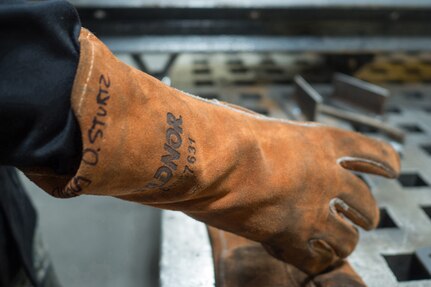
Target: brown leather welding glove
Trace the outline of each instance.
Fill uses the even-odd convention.
[[[228,232],[223,231],[217,228],[209,227],[208,229],[211,241],[214,262],[216,283],[216,287],[272,287],[277,286],[284,287],[366,287],[366,285],[357,273],[355,272],[347,261],[342,260],[330,269],[316,276],[309,276],[291,265],[275,259],[267,254],[260,244],[246,239]]]
[[[261,244],[213,227],[208,228],[211,241],[214,263],[216,287],[267,287],[271,286],[302,287],[317,287],[313,283],[309,276],[291,265],[276,259],[267,253]]]
[[[345,217],[366,230],[376,226],[378,221],[378,208],[366,184],[350,171],[355,170],[395,178],[399,171],[399,160],[397,154],[388,144],[368,138],[359,134],[313,123],[302,123],[265,117],[215,101],[208,101],[171,88],[156,79],[121,62],[92,34],[83,28],[80,37],[80,59],[71,97],[72,107],[82,130],[83,155],[80,167],[73,178],[61,177],[49,172],[27,172],[28,176],[46,191],[57,197],[68,197],[83,194],[108,195],[161,208],[183,211],[196,219],[261,243],[273,256],[290,263],[311,274],[317,273],[350,254],[358,241],[358,231]]]

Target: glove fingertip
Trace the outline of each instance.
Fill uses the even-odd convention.
[[[357,157],[343,157],[338,159],[338,162],[343,168],[354,171],[367,173],[382,176],[388,178],[397,178],[399,174],[400,166],[398,161],[392,164],[386,164],[375,160]]]

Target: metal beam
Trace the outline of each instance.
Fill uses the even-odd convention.
[[[101,38],[114,52],[135,53],[144,53],[151,52],[160,53],[195,52],[259,52],[304,52],[308,51],[312,52],[335,53],[339,52],[362,53],[372,52],[431,51],[431,37],[311,37],[280,37],[258,36],[128,36],[120,37],[106,36]]]

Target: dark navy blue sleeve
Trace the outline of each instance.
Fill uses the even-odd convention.
[[[39,167],[50,168],[61,174],[73,173],[79,164],[81,152],[81,139],[78,124],[71,110],[70,97],[73,82],[79,59],[79,45],[78,38],[81,26],[77,12],[71,4],[63,0],[30,2],[24,1],[10,1],[0,0],[0,165],[10,165],[20,167]]]

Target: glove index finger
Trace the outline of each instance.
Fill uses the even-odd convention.
[[[389,178],[394,178],[398,177],[399,171],[396,170],[391,166],[381,162],[375,161],[370,159],[355,157],[342,157],[337,159],[337,163],[341,165],[343,168],[355,171],[373,174],[383,176]]]
[[[346,169],[383,176],[389,178],[395,178],[399,175],[400,169],[400,160],[398,154],[393,147],[389,144],[380,140],[373,139],[355,132],[343,131],[343,134],[339,134],[339,138],[335,137],[336,145],[338,149],[337,154],[338,154],[337,163]]]

